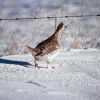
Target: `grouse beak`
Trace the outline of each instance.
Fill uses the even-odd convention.
[[[64,27],[67,28],[67,26]]]

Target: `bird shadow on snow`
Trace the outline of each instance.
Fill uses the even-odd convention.
[[[24,61],[19,61],[6,59],[0,58],[0,64],[9,64],[18,65],[26,67],[30,66],[34,66],[28,62]]]

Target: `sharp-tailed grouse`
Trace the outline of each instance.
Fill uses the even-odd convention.
[[[54,32],[52,36],[51,36],[47,39],[38,44],[35,48],[29,47],[31,46],[26,46],[32,54],[35,59],[35,67],[36,67],[40,68],[39,67],[37,63],[38,60],[43,60],[44,58],[47,62],[47,67],[50,68],[54,68],[53,64],[52,66],[52,61],[59,52],[59,36],[61,36],[65,29],[65,27],[63,23],[60,23],[57,28],[55,32]]]

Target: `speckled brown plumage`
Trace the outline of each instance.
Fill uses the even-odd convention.
[[[45,40],[40,43],[34,48],[27,46],[30,51],[35,58],[36,61],[38,60],[43,56],[50,54],[53,54],[51,53],[55,51],[60,48],[59,47],[58,37],[61,32],[63,32],[65,27],[63,23],[60,23],[57,28],[53,35],[49,37],[49,38]],[[37,63],[35,62],[35,67],[38,67]]]

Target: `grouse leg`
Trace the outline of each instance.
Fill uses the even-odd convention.
[[[35,64],[35,68],[39,68],[38,69],[41,67],[37,64],[36,59],[36,57],[34,62]]]

